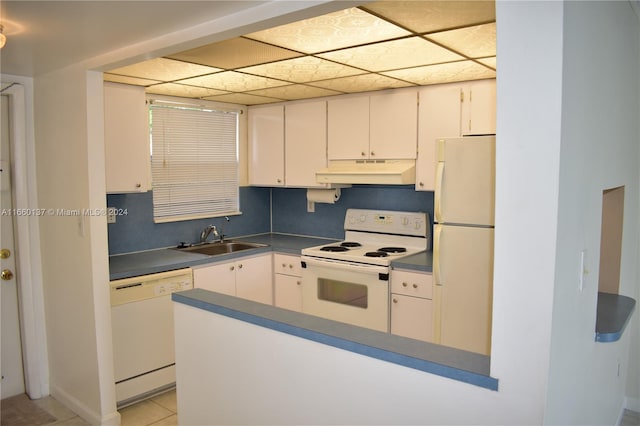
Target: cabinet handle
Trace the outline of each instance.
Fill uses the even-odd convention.
[[[403,282],[402,285],[403,287],[407,287],[409,285],[405,282]]]
[[[413,288],[417,289],[418,287],[418,285],[414,283],[413,286]]]
[[[141,188],[142,184],[141,186],[141,183],[136,183],[135,187],[137,188]]]
[[[393,303],[398,303],[398,300],[395,298],[393,298]]]
[[[283,181],[281,179],[277,179],[277,183],[281,183]]]
[[[289,268],[292,269],[293,269],[293,265],[291,264],[289,264]]]
[[[301,285],[301,281],[299,280],[295,283],[297,283],[297,285]]]
[[[243,268],[243,264],[239,264],[238,267],[238,269],[242,269]]]
[[[419,186],[422,187],[424,187],[424,183],[423,182],[419,182]]]
[[[230,268],[231,271],[235,270],[235,268],[236,267],[232,266]]]
[[[375,152],[373,151],[371,151],[371,156],[375,156]]]
[[[367,154],[363,151],[362,153],[361,151],[361,156],[365,157],[366,155]]]
[[[286,264],[284,262],[282,265],[283,268],[286,268]]]

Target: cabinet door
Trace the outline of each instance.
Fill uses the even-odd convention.
[[[143,87],[105,82],[104,87],[104,121],[106,185],[107,193],[144,192],[150,190],[150,152],[148,111],[145,102],[145,93]]]
[[[193,267],[193,274],[194,288],[200,288],[208,290],[233,296],[236,296],[235,276],[236,272],[235,271],[236,267],[234,262],[227,263],[221,263],[207,266]]]
[[[272,266],[271,253],[266,255],[238,260],[236,263],[236,296],[258,302],[273,305],[273,287]]]
[[[419,121],[418,128],[418,153],[416,167],[416,190],[433,191],[435,187],[436,153],[436,140],[440,138],[456,137],[460,136],[461,117],[460,113],[461,107],[461,87],[458,83],[429,86],[421,89],[419,93],[420,100],[418,112]]]
[[[328,116],[327,120],[328,134],[328,160],[355,159],[361,159],[368,158],[369,146],[369,96],[359,96],[340,99],[329,100],[327,108]]]
[[[249,184],[257,186],[281,186],[285,185],[284,166],[284,105],[256,108],[248,110],[249,164]]]
[[[496,84],[495,80],[481,80],[469,84],[464,87],[464,94],[462,106],[462,136],[475,135],[496,134]]]
[[[326,167],[327,163],[327,130],[326,126],[327,120],[326,101],[320,101],[287,105],[285,111],[285,174],[286,186],[303,187],[322,187],[327,185],[316,183],[315,172]]]
[[[432,341],[432,300],[396,294],[391,294],[391,333],[394,334],[424,341]]]
[[[416,90],[405,90],[388,94],[372,95],[370,99],[370,136],[369,159],[415,159],[417,154],[417,131],[418,127],[417,118],[418,99]]]
[[[281,274],[275,274],[274,283],[274,305],[278,307],[295,311],[300,312],[302,311],[302,294],[301,277]]]

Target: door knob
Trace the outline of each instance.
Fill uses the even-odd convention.
[[[8,269],[3,269],[0,275],[0,276],[2,280],[8,281],[12,279],[13,277],[14,276],[12,271]]]
[[[6,259],[10,257],[11,255],[11,254],[10,250],[6,249],[1,249],[0,252],[0,258],[2,259]]]

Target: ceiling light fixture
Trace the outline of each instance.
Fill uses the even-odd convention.
[[[4,28],[2,24],[0,24],[0,49],[4,47],[6,43],[6,37],[3,32],[4,30]]]

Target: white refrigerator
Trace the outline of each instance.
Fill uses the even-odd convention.
[[[473,352],[489,355],[491,344],[491,329],[494,237],[495,161],[495,136],[473,136],[459,138],[441,139],[437,141],[437,159],[434,213],[433,267],[435,316],[434,321],[435,341],[443,345]]]

